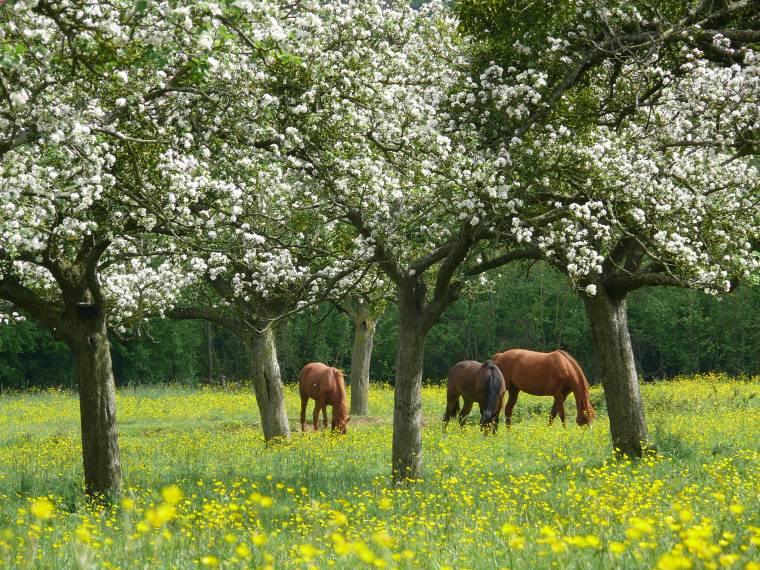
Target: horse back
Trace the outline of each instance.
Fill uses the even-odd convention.
[[[335,369],[320,362],[312,362],[304,366],[299,374],[299,392],[304,395],[317,399],[326,392],[331,391],[334,380],[333,372]]]
[[[448,375],[447,390],[448,395],[452,397],[461,395],[470,400],[480,401],[485,396],[486,385],[489,377],[488,374],[483,374],[483,370],[488,367],[488,363],[484,364],[473,360],[466,360],[458,363],[452,367]],[[504,385],[503,379],[498,367],[494,366],[493,371],[497,374],[501,389],[499,393],[503,395]]]
[[[448,374],[447,385],[447,391],[452,394],[456,394],[463,393],[464,389],[468,394],[471,388],[471,386],[477,378],[477,374],[482,364],[473,360],[465,360],[457,363],[451,368]]]
[[[575,370],[578,377],[578,382],[584,384],[588,389],[589,384],[582,367],[578,361],[571,355],[567,352],[563,350],[557,350],[556,353],[558,353],[568,360],[572,366]]]
[[[503,374],[508,389],[513,387],[533,395],[553,395],[559,390],[572,389],[572,385],[577,374],[572,362],[566,358],[561,351],[555,351],[548,353],[539,352],[523,349],[513,349],[495,354],[493,361]]]

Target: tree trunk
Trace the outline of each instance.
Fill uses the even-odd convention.
[[[641,456],[643,451],[642,447],[647,438],[647,428],[644,414],[644,410],[627,321],[627,305],[625,296],[610,296],[601,285],[594,297],[584,297],[586,311],[590,322],[595,350],[598,359],[610,424],[613,447],[620,453],[632,456]]]
[[[115,387],[108,335],[105,320],[98,318],[85,321],[72,328],[76,330],[70,345],[74,353],[75,361],[75,370],[79,394],[82,442],[86,491],[89,495],[114,493],[119,491],[121,483],[121,470],[116,419]]]
[[[392,450],[392,473],[394,481],[398,482],[406,480],[420,478],[422,471],[422,437],[421,386],[423,369],[424,343],[426,331],[422,324],[422,312],[413,292],[400,288],[398,301],[399,317],[399,339],[395,372],[393,431]]]
[[[270,326],[263,332],[252,337],[248,343],[251,355],[251,373],[265,441],[268,442],[275,438],[282,438],[286,439],[290,437],[290,429],[284,401],[284,392],[277,355],[274,332]]]
[[[351,365],[351,393],[350,414],[364,416],[369,413],[369,378],[371,358],[375,331],[375,322],[368,314],[364,313],[359,318],[353,319],[354,327],[354,334]]]

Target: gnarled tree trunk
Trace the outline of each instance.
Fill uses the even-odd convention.
[[[351,391],[350,414],[355,415],[367,415],[369,411],[369,378],[371,358],[376,324],[367,311],[362,311],[352,316],[354,327],[354,334],[351,365]]]
[[[78,385],[85,487],[88,496],[117,494],[121,486],[121,469],[116,418],[115,387],[105,311],[105,303],[98,277],[99,261],[111,242],[104,237],[91,235],[84,238],[74,261],[49,257],[50,251],[34,256],[35,262],[51,274],[57,285],[60,298],[52,301],[40,296],[33,290],[24,286],[18,276],[11,274],[0,275],[0,296],[25,311],[52,333],[55,338],[66,343],[74,355],[76,380]]]
[[[290,438],[290,429],[284,401],[284,393],[279,364],[277,358],[274,332],[271,327],[267,327],[264,331],[249,338],[247,342],[251,356],[251,373],[265,441],[269,442],[276,438]]]
[[[396,482],[420,478],[422,472],[422,421],[421,388],[423,368],[424,343],[427,330],[423,323],[421,304],[411,288],[400,288],[397,305],[399,310],[399,334],[395,372],[392,454],[392,475]]]
[[[643,446],[648,436],[643,404],[627,321],[627,304],[625,295],[611,295],[601,286],[594,297],[584,297],[587,315],[590,322],[595,350],[598,359],[610,424],[613,447],[619,452],[631,456],[642,456]]]
[[[107,494],[119,491],[121,484],[121,470],[116,419],[115,384],[113,374],[110,347],[105,320],[101,317],[76,319],[72,324],[65,323],[68,330],[67,341],[74,354],[75,362],[75,371],[79,394],[82,444],[86,490],[88,494]]]

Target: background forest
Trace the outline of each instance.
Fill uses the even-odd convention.
[[[451,364],[469,358],[484,360],[497,351],[517,347],[546,351],[561,347],[577,356],[594,383],[597,373],[588,323],[579,297],[573,293],[564,277],[539,263],[529,267],[513,267],[499,272],[478,294],[457,300],[428,335],[425,355],[425,378],[433,382],[443,381]],[[629,303],[631,332],[637,366],[642,378],[651,379],[716,370],[751,375],[760,373],[760,287],[741,287],[725,297],[714,297],[698,291],[659,287],[642,289],[633,294]],[[117,385],[129,385],[173,383],[218,383],[248,379],[249,359],[240,340],[219,326],[199,321],[175,321],[166,319],[153,321],[148,333],[139,338],[111,338]],[[12,326],[0,327],[0,390],[58,386],[74,387],[71,356],[65,345],[54,341],[48,333],[31,320]],[[282,324],[277,332],[279,358],[285,382],[293,381],[304,363],[317,359],[341,367],[350,373],[353,328],[350,320],[332,304],[323,304]],[[377,325],[370,377],[374,380],[393,380],[397,322],[396,308],[391,303]]]

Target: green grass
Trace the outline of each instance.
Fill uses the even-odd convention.
[[[637,462],[613,461],[602,392],[594,388],[591,398],[600,415],[592,430],[546,425],[551,400],[520,395],[512,429],[484,438],[473,423],[462,430],[452,424],[446,436],[439,430],[446,392],[438,386],[423,389],[425,478],[418,483],[395,488],[390,481],[392,391],[386,385],[372,388],[370,418],[352,418],[349,435],[295,434],[292,442],[267,448],[262,442],[253,392],[240,388],[198,390],[180,387],[121,389],[117,402],[126,501],[106,508],[86,503],[83,493],[76,395],[63,391],[17,394],[0,397],[0,566],[47,568],[182,568],[198,566],[259,567],[544,568],[667,567],[708,567],[751,568],[760,553],[760,383],[711,375],[643,386],[650,431],[657,454]],[[294,428],[299,408],[297,392],[288,388],[287,405]],[[574,418],[574,402],[568,401],[568,418]]]

